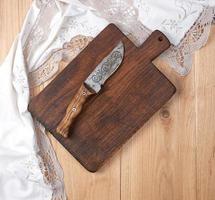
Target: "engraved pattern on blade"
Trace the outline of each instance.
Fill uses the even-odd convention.
[[[110,54],[102,60],[102,61],[89,76],[84,83],[97,93],[100,91],[101,87],[105,82],[118,68],[122,62],[124,55],[124,46],[122,42],[120,41],[118,45],[114,48]]]

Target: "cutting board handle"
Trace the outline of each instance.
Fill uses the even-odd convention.
[[[157,30],[155,31],[152,32],[152,33],[147,39],[138,49],[140,51],[138,51],[141,56],[142,58],[142,56],[146,55],[149,60],[152,61],[162,53],[169,48],[171,44],[170,43],[167,37],[161,32]]]

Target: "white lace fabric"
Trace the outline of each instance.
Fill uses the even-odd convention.
[[[133,0],[119,1],[113,0],[109,1],[105,0],[97,1],[95,0],[81,1],[95,8],[98,15],[102,16],[110,22],[117,24],[124,32],[130,35],[131,39],[137,46],[141,45],[153,30],[160,30],[166,35],[172,44],[172,45],[161,57],[179,74],[183,76],[187,75],[192,66],[192,54],[206,43],[210,32],[210,28],[215,14],[215,0],[210,1],[204,0],[199,1],[197,0],[171,0],[167,1],[147,0]]]
[[[186,75],[190,70],[192,65],[191,54],[205,44],[208,38],[213,17],[215,16],[214,1],[198,0],[170,0],[166,1],[146,0],[102,0],[98,1],[94,0],[35,0],[27,15],[22,29],[15,41],[7,58],[0,67],[0,111],[0,142],[0,184],[4,186],[0,188],[0,199],[9,200],[13,199],[50,200],[64,200],[66,198],[63,180],[63,173],[52,147],[43,127],[39,123],[34,121],[27,109],[31,94],[30,90],[43,84],[50,80],[55,76],[84,49],[95,36],[110,23],[115,23],[137,46],[141,45],[154,29],[158,29],[164,32],[170,40],[172,45],[161,57],[167,61],[173,69],[181,75]],[[169,12],[174,7],[174,12]],[[155,9],[158,16],[154,15]],[[13,193],[10,192],[13,187]]]

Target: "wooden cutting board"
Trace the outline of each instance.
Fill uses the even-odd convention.
[[[45,88],[40,94],[32,99],[29,105],[29,110],[36,119],[44,125],[47,130],[51,132],[56,139],[89,171],[93,172],[97,171],[108,158],[142,127],[144,123],[172,97],[176,90],[174,86],[151,62],[171,45],[168,40],[162,33],[158,31],[153,32],[143,45],[138,48],[114,25],[110,24]],[[56,128],[64,116],[67,108],[76,92],[87,77],[102,60],[106,56],[110,53],[113,48],[120,42],[118,41],[123,41],[125,48],[125,56],[121,65],[115,74],[110,77],[99,94],[91,97],[78,117],[75,122],[70,128],[70,138],[64,138],[56,132]]]

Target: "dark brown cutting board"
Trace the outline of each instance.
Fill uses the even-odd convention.
[[[114,25],[110,24],[46,87],[43,91],[30,102],[29,109],[33,116],[44,125],[65,148],[89,171],[94,172],[98,170],[106,159],[110,157],[114,151],[118,149],[157,111],[172,97],[176,90],[173,84],[152,64],[152,60],[154,59],[170,46],[168,39],[159,31],[152,32],[152,34],[142,46],[138,48]],[[56,132],[56,128],[62,119],[71,100],[83,82],[105,56],[107,56],[120,40],[125,44],[125,56],[122,64],[117,71],[106,83],[99,94],[92,97],[84,106],[83,110],[76,120],[72,127],[70,127],[70,138],[64,138]]]

